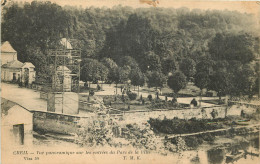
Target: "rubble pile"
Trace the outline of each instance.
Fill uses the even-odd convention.
[[[125,128],[122,128],[122,137],[129,141],[132,146],[137,148],[144,149],[148,150],[162,153],[166,151],[164,150],[167,150],[165,145],[162,140],[158,138],[150,128],[149,124],[147,124],[143,126],[139,126],[136,124],[127,124]]]
[[[81,128],[78,129],[75,138],[75,143],[76,143],[82,146],[87,146],[91,147],[109,145],[112,143],[113,138],[112,129],[110,128],[106,128],[108,127],[107,122],[105,119],[95,117],[89,120],[81,120],[80,124]]]

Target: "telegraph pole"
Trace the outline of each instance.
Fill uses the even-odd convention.
[[[258,55],[258,60],[257,58],[258,62],[258,98],[260,98],[260,55]]]

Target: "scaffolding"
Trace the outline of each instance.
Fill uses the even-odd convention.
[[[73,106],[64,103],[64,102],[68,103],[68,101],[75,101],[75,103],[78,103],[78,98],[73,99],[73,96],[70,96],[74,93],[80,93],[80,84],[79,86],[80,78],[80,70],[81,54],[81,50],[71,49],[67,49],[66,45],[64,49],[52,49],[48,50],[47,55],[47,68],[49,68],[48,83],[46,83],[48,88],[48,111],[57,112],[57,108],[61,108],[61,113],[64,113],[64,108],[68,109],[73,108],[71,111],[77,111],[77,112],[68,112],[66,113],[75,114],[79,112],[78,109],[74,109]],[[78,108],[77,105],[75,108]]]

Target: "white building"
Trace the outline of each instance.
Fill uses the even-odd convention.
[[[2,140],[2,144],[13,145],[13,144],[18,145],[31,145],[32,143],[33,138],[32,134],[33,128],[33,113],[32,113],[28,110],[18,105],[11,106],[13,107],[3,109],[3,107],[2,106],[1,124],[2,129],[1,131],[2,137],[1,135]],[[3,106],[5,104],[0,104]],[[2,111],[5,110],[4,112]]]
[[[17,60],[13,60],[15,61],[12,61],[2,65],[1,68],[1,80],[3,81],[7,81],[12,82],[10,81],[17,82],[21,81],[22,71],[22,69],[23,63]]]
[[[28,84],[33,84],[31,83],[35,81],[35,79],[36,74],[35,67],[32,63],[28,62],[25,62],[22,67],[22,83],[24,83],[28,82]]]
[[[23,63],[18,60],[17,59],[17,53],[12,47],[9,42],[4,42],[1,47],[1,79],[2,81],[11,82],[15,82],[20,83],[20,82],[26,85],[26,86],[32,84],[33,81],[35,81],[36,72],[34,71],[35,67],[32,63],[28,62]]]
[[[17,53],[13,48],[7,40],[6,42],[4,42],[1,46],[1,67],[4,63],[5,64],[9,62],[17,60]]]

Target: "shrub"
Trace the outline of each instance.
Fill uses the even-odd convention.
[[[149,102],[150,101],[152,101],[152,95],[148,95]]]
[[[218,125],[212,124],[208,124],[209,121],[213,121],[211,120],[197,120],[193,118],[193,119],[188,120],[175,118],[176,119],[166,119],[162,120],[150,118],[150,120],[148,121],[152,128],[157,131],[160,132],[168,134],[175,134],[194,133],[199,132],[207,130],[211,130],[220,129],[224,127],[220,124]],[[208,141],[212,140],[211,135],[204,140]]]
[[[90,92],[89,90],[89,95],[92,96],[96,93],[92,90]]]
[[[185,142],[188,147],[193,148],[197,148],[199,145],[197,138],[193,136],[186,136],[188,137],[184,137]]]
[[[135,100],[137,98],[137,94],[132,92],[128,92],[127,94],[130,100]]]
[[[209,133],[204,133],[206,134],[202,135],[202,139],[205,141],[212,142],[214,141],[215,137]]]

